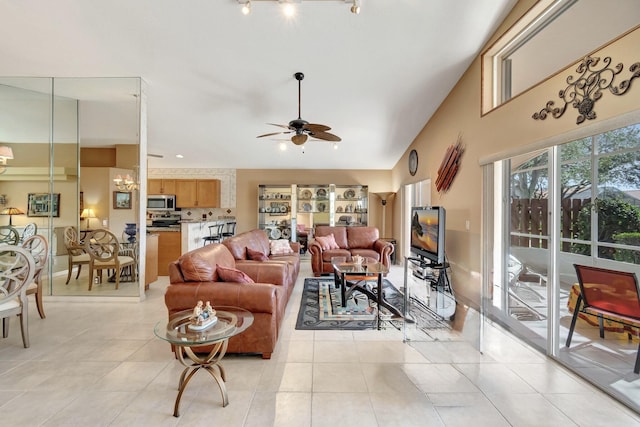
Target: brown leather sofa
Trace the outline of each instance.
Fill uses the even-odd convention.
[[[323,249],[322,245],[315,239],[309,243],[308,248],[311,255],[311,260],[312,270],[315,276],[319,276],[323,274],[333,273],[331,262],[331,257],[343,256],[350,260],[352,256],[359,255],[363,257],[371,258],[381,262],[388,267],[390,266],[390,255],[394,252],[394,247],[390,242],[379,239],[379,232],[377,228],[373,227],[345,226],[323,226],[315,227],[314,237],[324,237],[333,234],[336,243],[339,248],[335,249]]]
[[[255,321],[247,330],[229,340],[227,353],[261,353],[263,359],[269,359],[275,347],[284,313],[293,285],[288,263],[268,261],[238,264],[226,246],[221,244],[211,244],[184,254],[177,260],[170,263],[169,267],[170,283],[165,293],[165,303],[170,315],[179,311],[193,309],[199,300],[208,301],[215,306],[234,306],[243,308],[253,313]],[[239,269],[257,283],[223,282],[218,273],[218,266]],[[211,347],[201,347],[197,351],[208,351]]]
[[[270,262],[280,262],[288,264],[290,274],[289,281],[287,288],[289,292],[287,298],[290,296],[299,273],[300,267],[300,244],[296,242],[288,242],[291,249],[292,253],[284,255],[275,255],[271,253],[270,242],[265,230],[255,229],[234,236],[226,239],[221,243],[229,249],[235,260],[237,268],[242,269],[249,265],[264,262],[250,259],[248,253],[247,248],[261,253],[266,255]]]

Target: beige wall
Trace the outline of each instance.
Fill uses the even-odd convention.
[[[266,169],[256,170],[238,169],[236,173],[237,199],[237,211],[238,233],[256,228],[258,219],[258,185],[263,184],[269,185],[282,184],[334,184],[343,185],[352,184],[367,185],[369,189],[369,224],[381,228],[381,219],[382,215],[380,200],[371,193],[392,191],[391,172],[387,170],[382,171],[364,170],[315,170],[311,169],[287,170],[280,170]],[[387,212],[387,230],[391,230],[392,215],[390,209]]]
[[[435,183],[438,168],[448,146],[455,143],[459,133],[465,146],[461,167],[449,191],[445,193],[439,193],[432,187],[432,205],[443,205],[447,211],[447,254],[452,264],[454,287],[462,296],[478,303],[481,285],[481,239],[482,178],[481,159],[491,157],[502,158],[528,147],[537,147],[574,139],[576,132],[594,132],[598,123],[636,110],[640,107],[640,85],[638,81],[624,96],[614,96],[607,90],[595,105],[598,120],[576,125],[577,110],[570,106],[560,119],[548,118],[543,121],[532,120],[532,113],[541,110],[550,99],[559,104],[558,91],[566,86],[565,78],[569,75],[575,75],[576,63],[535,87],[485,115],[481,117],[481,79],[480,56],[473,63],[432,118],[425,126],[392,171],[393,187],[398,188],[406,184],[429,178]],[[629,77],[628,67],[640,59],[640,28],[598,51],[595,56],[612,56],[614,64],[622,61],[626,70],[617,78],[618,82]],[[419,154],[419,170],[415,177],[411,177],[407,170],[407,159],[409,151],[415,148]],[[519,3],[502,27],[502,32],[533,3],[527,1]],[[400,203],[395,203],[395,216],[398,217]],[[464,227],[468,219],[470,227],[468,231]]]

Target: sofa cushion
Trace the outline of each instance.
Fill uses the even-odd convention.
[[[373,249],[374,244],[379,238],[379,232],[377,228],[373,227],[348,227],[347,235],[348,243],[348,248],[353,249],[355,248],[360,249]]]
[[[338,249],[339,247],[335,240],[334,234],[330,234],[326,236],[317,236],[315,239],[320,245],[323,250]]]
[[[279,240],[274,240],[270,241],[270,250],[272,255],[281,255],[292,254],[293,252],[290,245],[288,240],[281,239]]]
[[[193,253],[188,256],[183,256],[179,258],[178,263],[185,281],[204,282],[215,280],[215,273],[216,269],[214,264],[209,263],[201,254]]]
[[[255,229],[250,231],[241,233],[226,239],[222,241],[222,244],[226,246],[236,260],[240,260],[247,259],[247,253],[246,248],[250,248],[253,250],[259,251],[265,254],[268,254],[270,249],[268,236],[264,230]]]
[[[230,268],[216,265],[216,267],[219,279],[224,282],[250,283],[255,283],[254,280],[245,273],[244,272],[234,268]]]
[[[247,247],[246,250],[247,254],[247,258],[250,260],[259,261],[266,261],[269,259],[267,255],[260,251],[251,249],[252,248]]]
[[[347,227],[341,226],[337,226],[319,225],[315,227],[314,237],[323,236],[327,236],[333,233],[335,241],[339,247],[344,249],[349,248],[347,241]]]

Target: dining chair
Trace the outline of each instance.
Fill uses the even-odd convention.
[[[9,225],[5,226],[0,226],[0,244],[17,245],[20,241],[20,236],[18,231],[12,226]]]
[[[64,243],[67,250],[68,258],[68,272],[65,284],[69,283],[72,274],[73,266],[78,266],[76,277],[77,281],[81,271],[82,265],[88,265],[90,260],[89,254],[85,250],[84,245],[80,242],[77,230],[75,226],[67,226],[64,231]]]
[[[20,319],[23,344],[25,348],[30,347],[28,329],[28,302],[26,294],[27,286],[33,279],[36,268],[34,259],[26,248],[14,245],[0,245],[0,316],[3,320],[3,338],[8,337],[10,317],[17,315]]]
[[[24,227],[21,238],[21,242],[25,241],[31,237],[37,234],[37,226],[36,224],[32,222],[33,223],[29,223]]]
[[[90,258],[89,263],[89,291],[92,290],[94,270],[97,270],[97,275],[102,281],[102,269],[114,270],[115,280],[115,289],[119,289],[121,270],[126,267],[134,268],[135,260],[133,256],[125,255],[120,255],[121,247],[115,235],[108,230],[103,229],[99,229],[90,233],[85,240],[85,249]]]
[[[42,277],[48,258],[48,245],[44,236],[35,234],[35,235],[30,237],[22,243],[22,247],[28,250],[33,257],[35,262],[35,270],[33,280],[28,284],[26,294],[29,295],[34,294],[37,308],[39,314],[42,319],[46,317],[44,313],[43,302]]]

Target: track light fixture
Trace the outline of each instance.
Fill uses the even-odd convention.
[[[282,4],[282,12],[289,18],[294,16],[296,12],[296,7],[293,5],[305,1],[322,1],[328,4],[329,0],[237,0],[242,6],[241,11],[243,15],[247,15],[251,13],[252,9],[252,2],[276,2]],[[350,11],[354,14],[359,14],[361,9],[360,4],[360,0],[335,0],[332,2],[339,2],[349,4],[351,4]]]
[[[360,6],[358,2],[358,0],[353,0],[353,3],[350,9],[350,11],[354,14],[359,14],[360,12]]]
[[[243,15],[247,15],[251,13],[251,1],[246,1],[242,7],[242,13]]]

